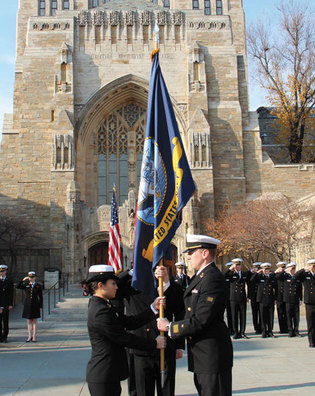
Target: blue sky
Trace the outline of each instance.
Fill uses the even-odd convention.
[[[14,73],[15,43],[16,19],[16,14],[18,6],[18,0],[2,1],[0,3],[0,12],[2,16],[2,20],[0,26],[0,131],[2,131],[3,123],[3,113],[12,113],[13,109],[13,95]],[[254,23],[258,18],[262,18],[266,13],[270,13],[274,8],[275,0],[243,0],[243,4],[245,11],[246,19],[246,23]],[[250,109],[254,110],[265,103],[264,98],[264,94],[254,83],[250,77],[249,91],[250,93]],[[249,63],[249,74],[253,71]]]

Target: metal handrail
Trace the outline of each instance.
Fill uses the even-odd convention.
[[[66,292],[70,291],[69,290],[69,276],[67,276],[66,279],[59,280],[43,293],[43,300],[42,317],[42,321],[46,320],[47,315],[51,315],[51,294],[53,291],[53,308],[56,308],[56,304],[60,301],[61,301],[61,298],[65,296]],[[45,305],[45,301],[44,297],[47,296],[47,311]],[[57,299],[56,292],[57,290],[57,286],[59,286],[58,289],[58,302]],[[63,292],[61,297],[61,287]]]

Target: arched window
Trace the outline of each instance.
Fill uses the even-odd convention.
[[[170,0],[166,0],[162,1],[164,2],[164,7],[166,8],[170,8]]]
[[[133,103],[130,103],[117,109],[107,116],[98,131],[97,137],[98,139],[98,205],[110,204],[113,185],[116,185],[117,194],[116,195],[118,203],[121,204],[128,198],[128,193],[130,189],[136,190],[139,184],[143,147],[146,111],[145,109]]]
[[[218,15],[222,15],[223,13],[222,0],[216,0],[216,14]]]
[[[210,15],[211,13],[211,9],[210,0],[204,0],[204,14],[206,15]]]
[[[199,9],[199,0],[193,0],[192,3],[192,8],[195,9]]]
[[[98,7],[99,3],[99,0],[92,0],[92,8]]]
[[[45,16],[45,0],[40,0],[39,3],[39,15],[41,16]]]
[[[57,0],[52,0],[51,5],[51,15],[55,15],[57,10]]]
[[[65,10],[69,10],[69,0],[63,0],[63,9]]]

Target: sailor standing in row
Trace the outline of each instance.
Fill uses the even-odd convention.
[[[179,262],[175,263],[176,274],[174,278],[174,282],[178,284],[181,288],[183,292],[185,291],[188,286],[190,281],[190,277],[187,275],[186,270],[186,264],[183,262]]]
[[[305,305],[306,315],[308,334],[309,346],[313,348],[315,345],[315,259],[311,259],[307,261],[307,267],[296,272],[297,279],[301,280],[303,284],[304,288],[304,301]]]
[[[4,264],[0,266],[0,342],[7,342],[7,339],[9,331],[9,312],[13,307],[13,282],[7,278],[7,271],[8,267]]]
[[[226,313],[228,329],[229,329],[231,335],[233,335],[234,334],[233,327],[232,317],[230,299],[230,278],[225,276],[225,279],[227,287],[227,298]],[[233,262],[229,262],[225,264],[225,265],[228,271],[233,264]],[[226,271],[224,275],[226,275],[227,271]]]
[[[258,282],[257,299],[258,304],[259,302],[260,313],[262,328],[262,337],[274,337],[273,333],[274,311],[274,305],[276,296],[277,286],[277,282],[276,278],[274,274],[270,272],[271,267],[271,263],[263,263],[260,270],[252,275],[251,281]]]
[[[257,301],[257,294],[258,286],[257,282],[251,280],[248,284],[248,298],[250,299],[251,303],[252,318],[253,322],[254,329],[256,334],[261,334],[262,331],[261,326],[261,321],[259,311],[259,304]],[[252,274],[258,272],[260,268],[261,262],[254,262],[252,265],[253,267],[251,271]]]
[[[232,260],[233,264],[227,272],[226,271],[225,277],[230,279],[230,300],[232,317],[233,329],[234,334],[233,337],[235,339],[244,338],[248,338],[245,333],[246,323],[246,314],[247,296],[247,292],[246,288],[248,284],[251,277],[251,272],[247,271],[243,271],[241,266],[243,261],[241,258],[236,258]]]
[[[277,288],[276,303],[279,328],[280,333],[285,334],[283,333],[288,333],[288,327],[286,311],[286,304],[283,298],[284,288],[284,283],[283,279],[279,279],[279,277],[277,277]],[[276,264],[277,268],[276,273],[282,272],[285,269],[287,262],[283,261],[281,261]]]

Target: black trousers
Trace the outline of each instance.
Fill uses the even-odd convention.
[[[121,394],[121,388],[120,383],[118,380],[117,382],[107,383],[93,383],[89,382],[88,385],[89,391],[91,396],[120,396]]]
[[[262,303],[261,302],[259,306],[260,310],[260,314],[262,327],[262,331],[268,333],[273,331],[274,310],[274,303],[268,304]]]
[[[255,331],[259,333],[261,332],[261,324],[259,312],[259,303],[255,301],[251,300],[251,304],[252,316],[253,323]]]
[[[9,312],[8,308],[3,308],[3,310],[1,314],[0,315],[0,339],[4,339],[7,338],[9,331]]]
[[[228,301],[226,307],[226,313],[228,329],[229,329],[231,333],[233,330],[232,318],[231,307],[230,301]]]
[[[129,348],[127,351],[127,355],[129,370],[128,384],[128,388],[129,396],[137,396],[136,386],[135,377],[134,355],[134,354],[129,352]]]
[[[291,332],[295,332],[299,330],[299,324],[300,314],[299,303],[296,304],[286,303],[286,311],[287,321],[288,331]]]
[[[305,304],[306,314],[307,325],[308,333],[308,337],[310,346],[315,346],[315,305],[313,304]]]
[[[142,356],[134,355],[135,379],[137,396],[154,396],[156,386],[157,396],[175,396],[175,382],[176,360],[176,350],[169,352],[165,355],[165,380],[163,388],[161,387],[160,368],[160,357]]]
[[[244,302],[240,302],[230,301],[231,306],[232,320],[234,334],[236,334],[245,333],[246,323],[246,301]]]
[[[220,373],[208,374],[194,374],[194,382],[199,396],[232,396],[232,376],[231,369]]]
[[[278,300],[276,304],[277,308],[277,314],[278,318],[279,328],[280,333],[287,333],[288,331],[288,327],[286,309],[286,303],[284,302],[278,302]]]

